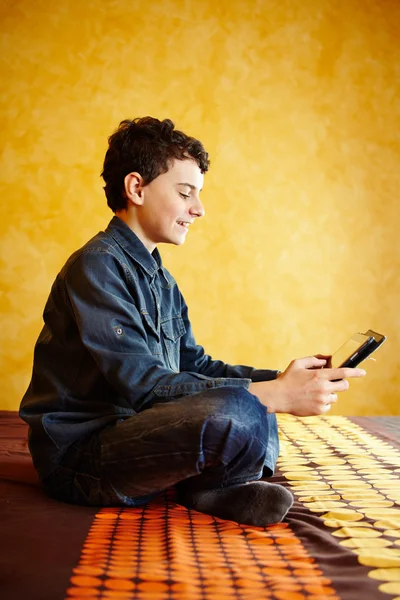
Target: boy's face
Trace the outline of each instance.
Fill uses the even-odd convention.
[[[179,245],[184,243],[189,228],[195,219],[204,215],[204,209],[200,200],[199,195],[204,183],[204,176],[201,172],[199,167],[194,160],[188,159],[186,160],[175,160],[168,171],[160,175],[148,184],[137,187],[137,191],[141,194],[139,203],[133,202],[136,206],[134,227],[131,227],[151,253],[158,243],[168,243]]]

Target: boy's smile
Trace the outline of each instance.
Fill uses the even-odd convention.
[[[125,177],[125,191],[129,202],[127,210],[117,211],[116,215],[126,222],[150,252],[160,243],[171,243],[179,246],[184,243],[188,229],[193,223],[195,219],[204,215],[204,209],[199,197],[204,181],[204,176],[196,162],[190,158],[186,160],[174,160],[168,171],[161,174],[148,184],[144,186],[142,177],[137,173],[131,173]]]

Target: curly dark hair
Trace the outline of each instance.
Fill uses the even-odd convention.
[[[192,159],[196,161],[202,173],[206,173],[210,165],[208,154],[200,141],[175,129],[174,123],[168,119],[161,120],[148,116],[132,120],[123,120],[117,129],[108,139],[109,146],[107,150],[101,175],[105,182],[104,188],[107,199],[107,203],[113,212],[127,207],[127,200],[124,189],[124,180],[127,174],[137,171],[143,178],[145,186],[159,175],[168,171],[172,160]]]

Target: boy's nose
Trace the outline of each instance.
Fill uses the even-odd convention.
[[[204,208],[200,199],[196,199],[196,200],[191,207],[190,211],[191,215],[198,217],[200,217],[204,216],[205,212]]]

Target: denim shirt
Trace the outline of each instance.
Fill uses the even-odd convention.
[[[54,470],[70,445],[87,438],[119,420],[149,408],[155,404],[209,389],[225,386],[239,386],[248,388],[251,381],[276,379],[277,370],[258,370],[244,366],[233,366],[212,359],[194,339],[185,302],[174,279],[163,266],[157,249],[151,254],[127,225],[115,216],[105,231],[99,233],[70,257],[53,284],[44,312],[44,326],[35,346],[32,379],[20,406],[20,415],[30,426],[29,443],[35,466],[42,479]]]

